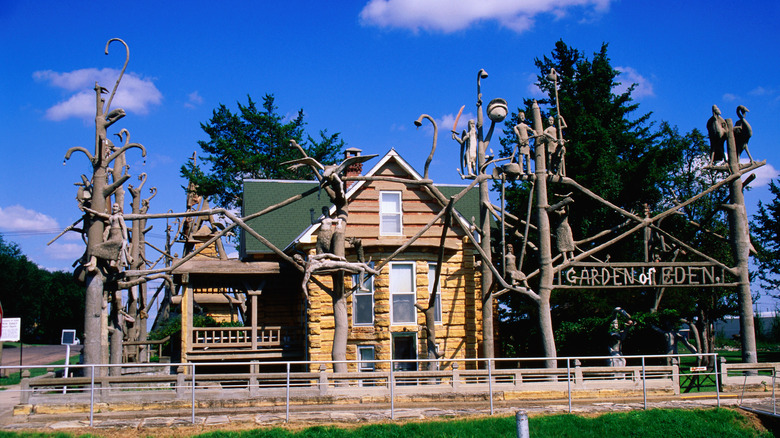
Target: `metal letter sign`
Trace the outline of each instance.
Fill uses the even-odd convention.
[[[711,263],[683,263],[679,262],[659,263],[600,263],[578,262],[571,265],[558,272],[555,278],[555,288],[564,288],[593,289],[618,288],[678,287],[706,287],[735,286],[733,282],[726,282],[727,269],[722,266]]]

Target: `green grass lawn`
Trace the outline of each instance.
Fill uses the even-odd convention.
[[[590,417],[566,414],[532,417],[529,421],[530,436],[534,438],[557,437],[563,438],[570,437],[584,438],[637,437],[647,438],[660,437],[683,437],[687,438],[706,437],[772,437],[771,433],[736,410],[726,409],[686,410],[657,410],[611,413]],[[318,426],[295,431],[282,428],[263,428],[240,431],[213,431],[192,436],[198,438],[360,438],[431,437],[476,437],[483,438],[516,436],[515,417],[491,417],[479,419],[417,422],[401,424],[378,424],[349,428],[340,428],[332,426]],[[60,432],[51,434],[33,433],[0,432],[0,437],[59,437],[64,438],[77,436]],[[99,436],[110,437],[112,432],[106,431]],[[93,435],[79,435],[84,437]]]

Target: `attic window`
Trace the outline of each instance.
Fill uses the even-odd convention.
[[[401,192],[395,191],[382,191],[379,198],[380,204],[380,235],[402,235],[402,201]]]

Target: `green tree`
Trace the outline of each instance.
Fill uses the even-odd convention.
[[[85,297],[85,289],[76,282],[70,273],[62,272],[50,272],[39,268],[24,255],[15,243],[5,241],[0,234],[0,299],[6,317],[20,317],[22,324],[21,337],[23,342],[32,343],[59,343],[62,329],[75,329],[79,335],[83,337]]]
[[[773,296],[778,297],[778,290],[780,290],[780,189],[776,180],[772,180],[769,189],[774,198],[769,204],[759,201],[757,214],[753,218],[751,229],[757,238],[753,241],[757,251],[757,258],[758,277],[763,287],[774,292]]]
[[[658,288],[648,291],[647,298],[650,302],[650,312],[673,312],[690,325],[699,353],[714,353],[714,334],[712,327],[715,321],[727,315],[738,314],[737,297],[735,288],[715,287],[667,289]],[[679,210],[679,214],[669,217],[659,224],[667,232],[686,243],[700,253],[706,254],[730,266],[735,263],[728,240],[729,230],[728,219],[722,206],[727,202],[729,194],[728,187],[724,186]],[[662,142],[680,151],[680,158],[665,186],[667,199],[661,207],[666,208],[690,198],[709,188],[725,175],[720,172],[707,167],[708,146],[701,132],[696,129],[682,136],[675,128],[663,124],[662,129]],[[702,257],[689,249],[661,236],[655,235],[653,251],[664,261],[688,262],[701,261]]]
[[[290,140],[295,140],[307,154],[323,164],[332,164],[339,158],[345,144],[338,133],[329,135],[325,129],[319,132],[320,139],[316,140],[304,132],[305,123],[303,109],[299,110],[296,117],[286,121],[283,115],[278,114],[273,95],[266,94],[259,108],[249,95],[247,105],[238,104],[239,111],[235,113],[222,104],[216,109],[208,123],[201,123],[201,127],[209,137],[208,141],[197,142],[205,154],[199,158],[206,164],[203,169],[197,163],[189,162],[181,167],[182,176],[195,183],[200,194],[214,197],[217,205],[227,208],[241,208],[243,183],[243,179],[307,179],[311,176],[308,168],[289,170],[279,164],[302,157],[300,151],[290,145]]]
[[[562,135],[566,140],[565,175],[610,203],[641,216],[646,204],[653,211],[661,208],[664,199],[663,192],[678,163],[681,144],[664,142],[665,131],[656,127],[650,120],[651,113],[641,113],[632,98],[634,84],[621,93],[615,92],[620,72],[612,67],[605,44],[589,58],[582,52],[558,41],[550,55],[534,61],[539,72],[537,86],[549,96],[538,102],[548,110],[546,116],[562,115],[566,125]],[[568,220],[575,240],[581,249],[586,250],[604,242],[606,238],[591,240],[584,239],[624,225],[627,219],[593,198],[568,186],[553,183],[548,185],[548,203],[553,204],[568,195],[575,201],[570,205]],[[553,319],[557,325],[564,321],[574,322],[586,315],[607,317],[616,305],[630,310],[630,303],[647,303],[641,296],[642,292],[593,293],[571,290],[555,290],[551,298]],[[595,255],[598,259],[616,261],[642,261],[642,233],[635,233]],[[527,215],[532,183],[520,181],[508,184],[506,193],[507,210],[520,219],[533,219]],[[510,156],[516,141],[512,128],[520,121],[518,115],[520,109],[530,116],[532,100],[526,98],[522,107],[505,122],[502,156]],[[526,300],[517,295],[507,294],[501,297],[507,307],[528,310],[504,314],[522,320],[539,316],[526,307]],[[536,249],[529,245],[526,249],[523,271],[527,273],[536,271]],[[511,230],[507,239],[519,251],[523,246],[517,231],[523,231],[521,226]],[[547,77],[553,67],[558,74],[558,108],[555,99],[555,83]],[[529,242],[538,241],[532,226],[529,233]],[[517,325],[520,321],[506,321],[511,325]],[[604,354],[606,347],[594,353]]]

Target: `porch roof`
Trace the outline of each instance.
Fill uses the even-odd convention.
[[[191,259],[181,265],[173,270],[173,275],[188,274],[212,274],[247,275],[270,274],[277,274],[281,272],[280,262],[274,261],[255,261],[245,262],[238,260],[193,259]]]

